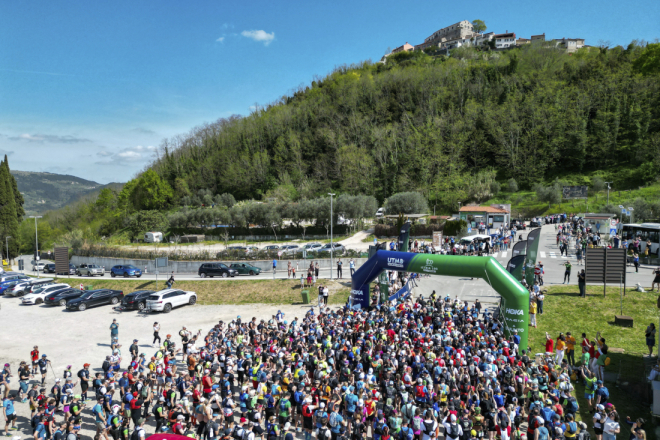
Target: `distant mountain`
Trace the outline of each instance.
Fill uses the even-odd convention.
[[[41,172],[12,171],[10,172],[15,178],[19,189],[25,201],[24,208],[27,215],[39,214],[51,210],[60,208],[74,202],[82,197],[95,193],[106,187],[115,188],[122,187],[121,183],[112,183],[105,185],[73,176]]]

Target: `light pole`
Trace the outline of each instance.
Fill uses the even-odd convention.
[[[9,260],[8,244],[8,240],[13,237],[9,236],[7,236],[6,239],[6,256],[8,264],[9,266]]]
[[[330,278],[332,281],[332,270],[334,262],[333,257],[333,203],[333,199],[334,193],[328,193],[328,196],[329,194],[331,199],[330,210],[331,208],[330,217],[330,239],[331,249],[330,247],[331,257]]]
[[[37,223],[37,219],[42,218],[42,216],[29,216],[29,218],[34,218],[35,222],[35,258],[37,270],[37,277],[38,279],[40,275],[39,272],[39,261],[38,240],[38,234]]]
[[[630,213],[631,223],[635,223],[634,222],[633,218],[634,220],[633,213],[634,209],[633,207],[629,207],[627,208]]]
[[[611,188],[609,184],[614,182],[605,182],[607,185],[607,203],[609,206],[609,192]]]

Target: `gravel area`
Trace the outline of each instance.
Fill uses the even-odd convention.
[[[3,329],[0,333],[0,364],[10,363],[13,375],[10,385],[12,394],[18,389],[17,369],[20,361],[30,362],[30,352],[35,344],[51,361],[53,370],[49,370],[45,386],[49,393],[57,377],[61,378],[67,365],[73,365],[74,378],[85,362],[90,362],[92,375],[100,369],[102,362],[110,352],[110,325],[115,318],[119,325],[119,341],[122,345],[122,368],[126,367],[130,361],[128,349],[134,339],[138,339],[140,349],[150,357],[157,349],[152,347],[153,334],[152,327],[156,320],[161,324],[161,338],[171,333],[175,342],[180,343],[178,332],[185,325],[191,332],[201,329],[203,335],[220,320],[229,321],[240,315],[244,320],[253,318],[268,319],[282,309],[289,320],[297,316],[301,318],[309,309],[310,305],[267,305],[259,304],[235,306],[186,306],[174,309],[170,314],[154,313],[146,315],[135,312],[115,312],[110,305],[89,309],[84,312],[69,312],[60,307],[34,306],[22,306],[16,298],[0,297],[0,313]],[[18,431],[9,431],[15,437],[22,438],[33,437],[29,419],[30,413],[28,403],[16,402]],[[91,412],[92,401],[83,413],[82,438],[92,438],[94,434],[93,416]],[[56,413],[56,423],[63,420],[62,413]],[[153,433],[155,427],[147,427],[147,434]],[[4,416],[0,428],[4,432]],[[79,385],[75,392],[81,392]]]

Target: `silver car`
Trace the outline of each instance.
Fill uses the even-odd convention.
[[[77,269],[76,274],[79,276],[93,276],[97,275],[100,276],[104,276],[106,270],[102,267],[94,264],[81,264]]]

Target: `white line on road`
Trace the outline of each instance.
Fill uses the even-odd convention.
[[[542,258],[546,258],[546,253],[542,251],[541,250],[540,255]]]

